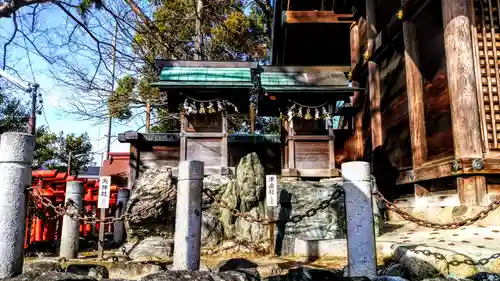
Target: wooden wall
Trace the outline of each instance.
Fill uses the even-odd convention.
[[[427,160],[430,161],[442,159],[448,156],[453,156],[453,139],[451,119],[450,102],[448,90],[448,84],[446,72],[446,66],[443,27],[443,22],[441,12],[441,5],[440,1],[433,1],[422,11],[415,21],[416,25],[416,33],[419,57],[417,62],[424,81],[424,99],[425,121],[427,145]]]
[[[403,48],[403,43],[400,39],[395,48],[386,58],[379,63],[380,71],[381,107],[382,120],[383,152],[381,156],[385,158],[390,162],[391,166],[400,169],[410,168],[412,164],[411,144],[408,111],[408,103],[406,93],[406,78]],[[373,159],[378,162],[383,159]]]
[[[478,86],[481,115],[483,126],[483,138],[485,141],[486,153],[500,149],[500,81],[500,68],[498,61],[500,54],[500,47],[499,16],[498,11],[500,7],[498,1],[486,0],[482,1],[478,0],[473,0],[473,5],[474,11],[473,42],[475,44],[478,69]]]
[[[228,149],[229,167],[236,167],[240,159],[250,153],[255,152],[259,157],[267,174],[280,174],[281,170],[281,150],[280,143],[270,142],[263,142],[261,141],[252,143],[248,137],[244,140],[238,140],[237,136],[235,140],[229,141]],[[137,149],[131,145],[131,173],[134,173],[135,167],[139,168],[138,175],[146,169],[164,166],[178,167],[180,156],[180,149],[179,142],[173,142],[171,143],[162,143],[153,146],[149,145],[142,145],[137,154]],[[198,138],[190,138],[187,143],[188,159],[200,160],[205,162],[205,166],[220,166],[221,152],[221,144],[220,139]],[[135,161],[138,154],[139,161]]]
[[[222,142],[221,138],[188,138],[187,142],[186,155],[188,160],[197,160],[205,162],[205,166],[221,166],[222,150]]]
[[[142,147],[139,156],[140,171],[144,171],[146,169],[159,167],[164,166],[170,166],[175,167],[178,165],[180,156],[180,149],[178,145],[177,146],[157,145],[158,146],[146,147]]]

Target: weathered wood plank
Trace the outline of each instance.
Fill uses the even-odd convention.
[[[329,154],[328,165],[329,169],[335,169],[335,159],[336,161],[335,154],[335,143],[334,139],[335,139],[333,127],[333,121],[329,119],[327,124],[328,130],[328,134],[329,138],[328,143],[328,156]],[[332,114],[334,110],[334,105],[330,104],[328,106],[328,110],[329,114]]]
[[[285,177],[310,177],[319,178],[324,177],[337,177],[341,176],[340,170],[336,169],[331,169],[333,170],[327,169],[283,169],[282,172],[282,176]]]
[[[475,158],[483,158],[483,152],[479,111],[477,95],[476,75],[475,74],[473,49],[470,25],[470,0],[442,0],[442,4],[444,27],[444,34],[448,82],[450,93],[451,114],[453,120],[452,124],[455,154],[456,158],[468,157]],[[486,181],[484,177],[478,176],[477,178],[457,179],[457,187],[462,205],[482,205],[487,202]],[[474,203],[470,198],[475,198]],[[475,197],[471,195],[474,191]]]
[[[405,50],[406,93],[408,100],[409,122],[410,134],[412,150],[412,165],[414,169],[420,167],[427,159],[427,150],[425,122],[424,97],[423,84],[423,78],[418,66],[419,60],[416,23],[412,21],[405,21],[403,24],[403,34]],[[415,200],[420,200],[431,195],[430,191],[421,184],[414,184]],[[402,3],[403,4],[408,0],[403,0]]]
[[[330,169],[330,155],[329,142],[321,141],[296,141],[295,144],[295,168],[300,169]]]
[[[324,141],[333,140],[334,138],[333,136],[325,135],[295,135],[293,136],[288,136],[287,135],[286,140],[294,140],[298,141],[300,140],[319,141]]]
[[[427,148],[425,122],[424,100],[423,89],[423,79],[417,64],[419,60],[418,47],[416,39],[416,26],[414,22],[408,21],[403,22],[403,31],[405,50],[406,85],[406,91],[408,99],[409,120],[410,128],[413,167],[416,168],[422,165],[427,159]]]
[[[458,177],[462,175],[467,176],[494,175],[500,173],[500,159],[496,158],[488,158],[484,159],[484,168],[480,170],[475,170],[472,165],[473,159],[462,159],[458,162],[460,167],[458,171],[453,171],[452,166],[452,161],[454,160],[448,158],[440,161],[434,161],[431,163],[427,163],[419,168],[412,170],[402,171],[397,181],[397,184],[405,184],[447,177]]]
[[[186,154],[187,148],[187,139],[185,135],[187,129],[188,123],[188,122],[184,113],[181,112],[179,117],[180,121],[180,129],[181,133],[180,144],[180,161],[184,161],[187,160],[187,152]]]
[[[222,150],[222,144],[221,139],[212,139],[206,138],[204,139],[187,139],[187,148],[186,152],[188,160],[195,160],[204,161],[206,166],[221,166]]]
[[[221,153],[220,166],[223,167],[228,167],[228,125],[227,112],[223,112],[222,115],[222,134],[221,149]]]
[[[188,138],[222,138],[224,135],[224,133],[220,132],[187,132],[183,134],[183,135]]]
[[[290,169],[294,169],[296,168],[295,163],[295,142],[294,140],[290,140],[288,143],[288,168]],[[293,122],[293,120],[289,120],[291,121],[287,122],[288,128],[288,136],[293,137],[295,136],[295,132]]]
[[[354,21],[353,14],[336,14],[332,11],[285,11],[285,22],[288,24],[294,24],[317,23],[349,23]]]
[[[367,0],[365,1],[366,7],[366,46],[365,55],[366,57],[370,57],[373,52],[374,41],[377,35],[376,24],[376,17],[375,10],[376,12],[377,1],[373,0]],[[370,63],[368,66],[370,67]]]
[[[377,64],[373,62],[369,62],[369,93],[370,101],[371,123],[372,146],[372,150],[379,148],[383,145],[382,126],[381,109],[380,104],[381,100],[380,93],[380,74],[379,69]]]

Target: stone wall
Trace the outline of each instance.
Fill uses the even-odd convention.
[[[235,175],[212,175],[204,178],[204,188],[209,189],[215,194],[215,199],[203,194],[203,205],[202,246],[212,248],[222,245],[226,241],[247,242],[264,249],[269,249],[269,226],[258,223],[249,222],[242,217],[234,215],[235,211],[249,214],[258,219],[267,218],[265,202],[265,175],[263,167],[256,153],[251,153],[241,159],[236,169]],[[164,196],[176,189],[176,181],[169,167],[147,169],[137,180],[126,211],[135,218],[126,223],[127,233],[127,243],[123,250],[129,257],[138,258],[151,255],[166,258],[171,255],[171,248],[164,245],[171,245],[175,223],[175,197]],[[312,216],[303,219],[296,223],[278,223],[275,228],[276,244],[286,247],[284,240],[291,241],[296,238],[307,239],[326,239],[345,238],[345,221],[343,196],[332,203],[328,208],[318,211]],[[287,220],[295,215],[304,214],[309,210],[317,207],[322,200],[329,198],[337,188],[341,188],[340,179],[325,180],[317,182],[280,179],[278,187],[279,205],[275,209],[275,216],[281,220]],[[222,200],[230,209],[219,206]],[[158,247],[169,250],[157,251]],[[149,211],[142,211],[149,208]]]
[[[279,183],[279,205],[275,211],[279,216],[280,219],[284,219],[299,215],[305,214],[308,210],[316,209],[321,201],[330,198],[336,189],[342,188],[340,178],[316,182],[310,181],[301,181],[281,179]],[[338,200],[332,201],[328,208],[320,210],[313,216],[304,218],[296,223],[288,222],[283,230],[286,236],[290,236],[296,238],[305,238],[328,239],[345,238],[345,217],[344,196],[342,195]]]

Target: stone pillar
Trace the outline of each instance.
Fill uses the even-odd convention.
[[[370,278],[377,276],[376,267],[376,253],[374,227],[373,209],[372,204],[372,185],[370,171],[370,164],[367,162],[356,161],[343,163],[341,167],[343,179],[343,186],[345,194],[348,256],[348,271],[350,277],[365,276]]]
[[[115,212],[115,218],[118,218],[124,214],[126,210],[130,194],[130,190],[128,189],[121,189],[118,191],[117,202],[118,206]],[[114,228],[113,243],[116,245],[121,245],[124,241],[125,233],[124,222],[122,221],[116,221],[114,224]]]
[[[76,258],[79,246],[79,232],[80,222],[78,219],[70,217],[69,215],[64,215],[63,220],[61,235],[60,253],[59,256],[69,259]],[[67,208],[67,212],[77,215],[81,212],[82,208],[82,202],[84,190],[82,182],[75,181],[71,181],[66,183],[66,198],[65,200],[67,203],[70,199],[73,203]]]
[[[26,223],[25,219],[26,213],[26,187],[31,186],[31,166],[33,158],[35,139],[33,135],[22,133],[5,133],[1,135],[0,154],[0,181],[2,185],[0,189],[0,279],[11,277],[22,273],[23,263],[23,253]]]
[[[202,195],[204,172],[204,163],[201,161],[183,161],[179,164],[178,175],[177,200],[176,209],[176,216],[174,240],[174,258],[172,270],[183,270],[194,271],[199,270],[200,264],[201,235],[202,213],[201,207],[202,205]]]

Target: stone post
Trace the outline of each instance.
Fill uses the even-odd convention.
[[[201,208],[202,204],[202,195],[204,172],[204,163],[200,161],[183,161],[179,165],[178,176],[176,215],[174,242],[174,258],[172,270],[183,270],[194,271],[199,270],[200,262],[201,236],[202,212]]]
[[[33,135],[22,133],[5,133],[1,135],[0,154],[0,181],[2,185],[0,188],[0,279],[11,277],[22,273],[23,263],[23,252],[25,235],[26,197],[26,188],[31,185],[31,165],[33,160],[33,156],[35,139]]]
[[[373,209],[372,204],[372,185],[370,171],[370,164],[367,162],[355,161],[343,163],[341,167],[345,197],[347,232],[348,262],[348,272],[350,277],[357,277],[361,276],[372,277],[376,277],[376,253],[374,227]]]
[[[80,223],[79,219],[73,218],[68,215],[64,215],[63,220],[61,235],[60,252],[59,256],[69,259],[76,258],[79,246],[79,231]],[[67,212],[77,215],[81,212],[82,208],[82,201],[84,190],[82,182],[75,181],[71,181],[66,183],[66,197],[65,202],[71,201],[74,202],[67,207]]]
[[[128,189],[121,189],[118,191],[117,200],[118,208],[116,208],[115,214],[115,218],[118,218],[124,214],[126,210],[130,194],[130,190]],[[122,244],[124,240],[125,234],[124,222],[122,221],[116,221],[114,224],[114,228],[113,243],[116,245],[120,245]]]

